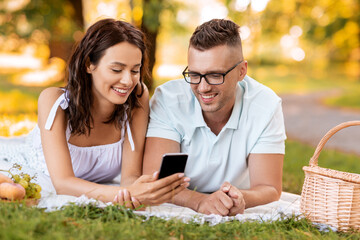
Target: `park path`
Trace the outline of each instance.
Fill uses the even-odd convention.
[[[283,102],[283,108],[286,131],[288,138],[296,140],[316,146],[324,135],[332,128],[339,124],[347,121],[360,120],[360,111],[349,110],[337,108],[327,107],[321,103],[321,99],[330,95],[331,94],[337,94],[336,90],[332,91],[327,91],[304,94],[281,95]],[[336,149],[344,152],[353,153],[360,156],[360,126],[354,126],[338,131],[326,144],[324,149]]]

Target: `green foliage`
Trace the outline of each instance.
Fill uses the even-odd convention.
[[[322,0],[324,1],[301,0],[286,0],[270,1],[264,11],[260,13],[253,12],[249,6],[245,12],[239,12],[232,6],[236,1],[225,0],[229,10],[229,16],[241,25],[246,25],[250,27],[252,31],[252,41],[255,43],[266,43],[265,53],[261,56],[259,51],[256,57],[270,61],[281,61],[277,57],[279,56],[270,51],[277,46],[282,36],[289,33],[290,28],[295,25],[300,26],[303,32],[299,39],[299,44],[305,51],[307,55],[307,59],[327,61],[329,60],[338,61],[354,61],[354,55],[357,48],[359,48],[359,38],[358,38],[360,26],[359,2],[356,0],[338,1]]]
[[[65,40],[72,41],[72,34],[81,27],[76,25],[75,21],[73,20],[75,12],[71,4],[70,0],[31,0],[24,8],[13,12],[9,12],[5,10],[0,10],[0,16],[5,20],[0,26],[0,35],[5,36],[16,33],[20,38],[31,38],[36,30],[44,31],[48,33],[47,37],[56,40]]]
[[[162,3],[163,2],[165,2],[161,0],[144,0],[143,3],[143,8],[144,12],[143,19],[143,25],[144,25],[152,32],[153,32],[157,31],[160,25],[159,16],[164,7]]]

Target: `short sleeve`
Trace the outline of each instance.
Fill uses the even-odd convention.
[[[171,109],[169,106],[172,98],[167,98],[165,94],[158,88],[157,88],[150,102],[150,118],[146,137],[156,137],[168,139],[181,143],[181,135],[173,125],[174,121],[171,113]]]
[[[286,137],[285,130],[283,114],[281,104],[281,100],[272,117],[261,134],[256,143],[250,152],[251,153],[270,153],[285,154],[285,141]]]

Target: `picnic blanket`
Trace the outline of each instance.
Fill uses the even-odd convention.
[[[207,215],[198,213],[189,208],[183,207],[168,203],[157,206],[151,206],[146,208],[145,211],[134,211],[136,214],[148,217],[156,216],[167,220],[173,218],[181,219],[184,223],[189,221],[201,223],[209,222],[209,224],[213,225],[228,221],[236,220],[241,221],[255,220],[264,221],[272,221],[296,215],[300,215],[299,207],[300,201],[300,197],[299,195],[283,192],[280,200],[268,204],[246,209],[244,214],[239,214],[235,216],[227,216],[223,217],[215,214]],[[93,204],[99,207],[105,207],[113,203],[104,203],[95,199],[90,199],[84,195],[79,197],[64,195],[57,195],[49,176],[30,168],[23,167],[21,171],[33,175],[38,176],[33,180],[42,187],[42,196],[37,206],[37,207],[45,209],[45,211],[52,211],[59,210],[64,206],[71,204],[82,205]],[[13,165],[0,159],[0,169],[8,169]],[[119,179],[115,179],[116,181],[108,184],[118,184]]]

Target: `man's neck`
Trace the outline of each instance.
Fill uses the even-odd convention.
[[[224,126],[225,126],[229,119],[232,113],[232,109],[229,110],[231,111],[229,111],[225,114],[214,112],[216,113],[208,113],[204,114],[203,112],[204,121],[205,121],[207,125],[215,135],[218,135]]]

